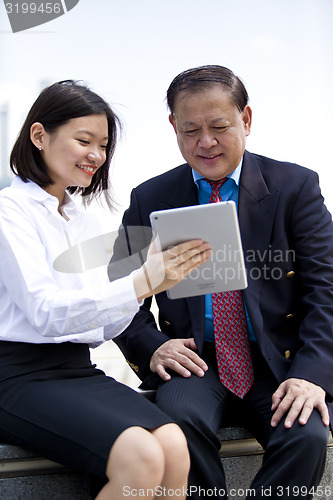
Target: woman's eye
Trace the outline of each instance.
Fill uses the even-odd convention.
[[[89,141],[80,139],[78,139],[80,143],[88,145],[89,143]]]

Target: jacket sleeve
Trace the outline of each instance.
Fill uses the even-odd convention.
[[[291,214],[289,225],[296,257],[295,261],[301,293],[301,312],[302,318],[299,328],[299,346],[292,363],[287,378],[294,377],[308,380],[322,387],[327,392],[329,400],[333,394],[333,380],[332,376],[333,356],[333,229],[331,217],[324,204],[320,191],[317,174],[312,172],[306,179],[295,201]]]

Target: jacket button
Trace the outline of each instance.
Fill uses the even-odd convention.
[[[290,350],[286,350],[284,354],[286,359],[289,359],[291,354]]]
[[[290,278],[294,277],[295,273],[294,271],[290,271],[286,273],[286,277],[289,278]]]
[[[294,316],[291,312],[289,315],[288,313],[285,317],[286,320],[289,320],[293,318]]]
[[[165,320],[164,322],[166,326],[171,326],[171,323],[170,322]]]

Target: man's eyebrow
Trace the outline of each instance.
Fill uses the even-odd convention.
[[[223,117],[221,117],[213,119],[207,122],[210,124],[214,124],[213,125],[217,123],[223,122],[224,123],[228,123],[228,121],[227,119]],[[188,121],[187,121],[182,124],[182,127],[197,126],[199,126],[196,122]]]
[[[219,117],[219,118],[214,119],[209,122],[211,124],[215,124],[221,122],[225,123],[229,121],[227,119],[223,117]]]
[[[182,124],[183,127],[192,126],[197,126],[197,124],[195,122],[187,121]]]

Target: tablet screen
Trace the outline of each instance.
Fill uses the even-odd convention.
[[[163,250],[169,247],[188,240],[199,238],[210,243],[212,250],[212,255],[209,261],[196,268],[182,281],[166,292],[169,298],[173,299],[246,288],[247,284],[245,265],[237,215],[236,204],[232,201],[222,202],[157,211],[150,213],[150,220],[156,239],[157,246]]]

